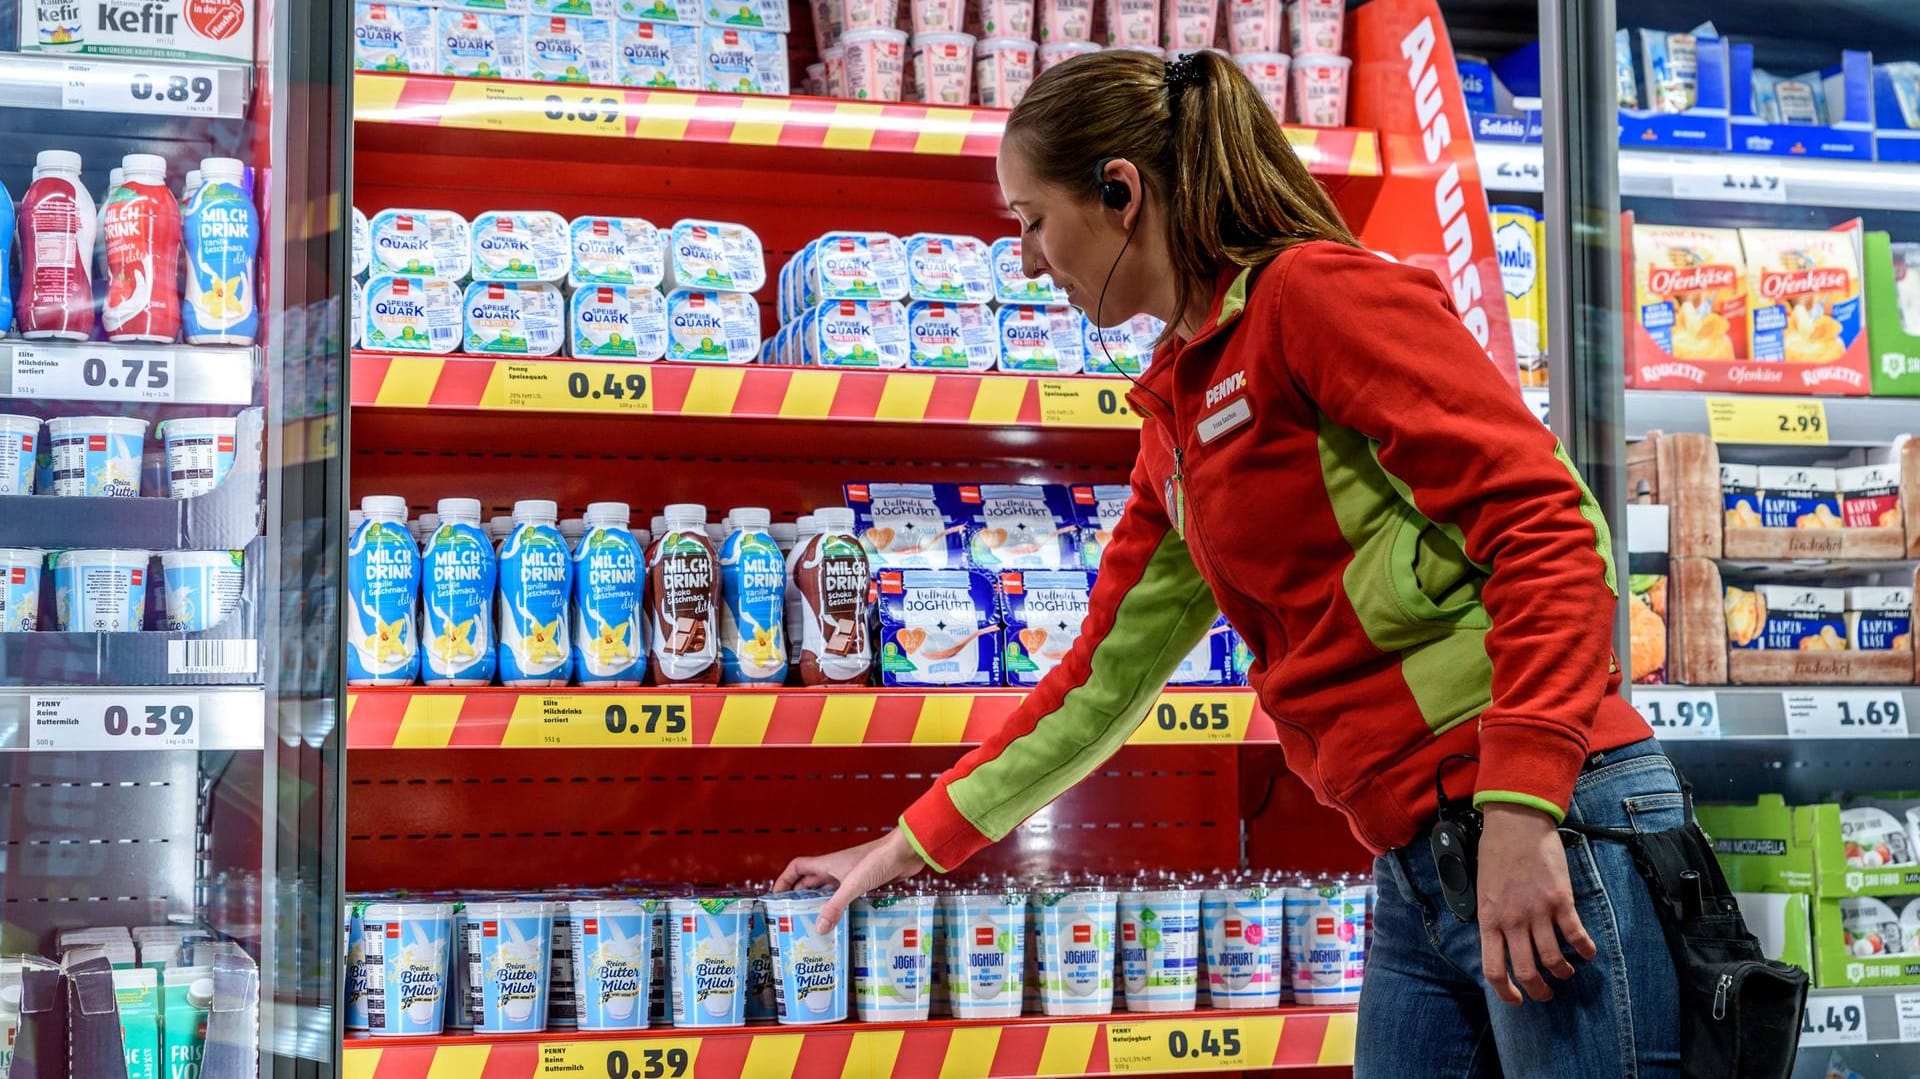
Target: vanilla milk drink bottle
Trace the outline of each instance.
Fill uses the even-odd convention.
[[[643,547],[629,530],[630,508],[624,502],[597,502],[589,505],[584,520],[586,529],[575,550],[573,580],[573,644],[575,675],[581,685],[639,686],[646,673],[644,582],[646,573]]]
[[[498,669],[503,686],[566,686],[571,664],[569,609],[571,586],[571,559],[565,541],[556,526],[557,505],[549,500],[522,500],[514,503],[514,528],[502,545],[499,562],[498,605],[499,640]]]
[[[497,581],[496,552],[481,525],[481,504],[474,498],[449,498],[438,501],[439,524],[425,539],[422,566],[421,608],[424,643],[424,682],[429,685],[479,686],[491,683],[497,660],[492,631],[494,598]]]

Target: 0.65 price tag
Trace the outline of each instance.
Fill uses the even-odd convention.
[[[1636,686],[1632,688],[1632,702],[1660,739],[1669,741],[1684,740],[1713,740],[1721,737],[1721,726],[1719,701],[1716,691],[1689,688],[1659,688]]]
[[[638,1040],[542,1044],[540,1048],[536,1076],[563,1076],[572,1079],[604,1077],[608,1079],[686,1079],[693,1074],[701,1040],[696,1038]]]
[[[582,694],[549,696],[528,694],[519,697],[502,744],[508,746],[534,746],[556,748],[654,746],[684,746],[693,744],[692,705],[690,696],[658,694]]]
[[[64,66],[62,109],[82,111],[191,116],[216,116],[219,111],[218,84],[212,72],[205,68],[148,63],[136,65],[68,61]]]
[[[1784,694],[1787,731],[1790,737],[1824,739],[1875,737],[1904,738],[1910,733],[1901,690],[1890,687],[1884,690],[1793,691]]]
[[[1268,1068],[1273,1066],[1281,1019],[1267,1017],[1253,1018],[1110,1023],[1105,1027],[1109,1068],[1114,1073],[1186,1072],[1205,1070],[1241,1070],[1249,1068]]]
[[[11,388],[14,396],[69,400],[150,402],[171,402],[175,397],[174,356],[166,352],[95,343],[76,347],[42,348],[20,343],[12,348]]]
[[[1824,1047],[1866,1043],[1868,1039],[1864,997],[1860,995],[1821,995],[1808,999],[1803,1019],[1800,1044],[1804,1047]]]
[[[197,694],[134,693],[125,695],[79,694],[68,696],[38,696],[32,697],[28,749],[58,751],[197,749],[201,742],[201,701]]]
[[[1133,744],[1165,744],[1207,742],[1238,743],[1245,739],[1253,705],[1252,695],[1247,693],[1180,693],[1164,693],[1149,712],[1145,720],[1129,740]]]
[[[1123,393],[1116,388],[1088,380],[1040,379],[1036,383],[1043,426],[1104,427],[1138,427],[1140,421],[1126,401]]]
[[[1718,444],[1768,444],[1825,446],[1829,443],[1829,430],[1824,403],[1813,399],[1754,397],[1750,398],[1709,398],[1707,404],[1710,438]]]
[[[630,364],[548,362],[544,363],[496,362],[482,397],[482,407],[575,412],[583,411],[646,414],[653,412],[652,382],[647,373]]]

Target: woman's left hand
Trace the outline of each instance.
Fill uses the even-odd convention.
[[[1592,959],[1598,951],[1580,921],[1574,902],[1564,846],[1554,819],[1541,811],[1521,805],[1495,802],[1483,806],[1484,825],[1478,848],[1477,919],[1481,934],[1483,974],[1496,994],[1509,1005],[1522,1005],[1521,988],[1535,1001],[1546,1002],[1554,995],[1541,970],[1561,979],[1571,978],[1575,970],[1562,945],[1562,940],[1583,959]]]

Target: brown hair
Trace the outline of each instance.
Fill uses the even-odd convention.
[[[1294,243],[1325,239],[1359,247],[1331,199],[1294,153],[1264,99],[1231,59],[1208,50],[1190,54],[1172,87],[1167,76],[1174,65],[1146,53],[1113,50],[1068,59],[1040,74],[1008,119],[1005,136],[1043,181],[1096,198],[1102,160],[1119,157],[1133,163],[1168,208],[1166,238],[1179,279],[1177,311],[1184,312],[1197,291],[1204,296],[1223,266],[1260,266]]]

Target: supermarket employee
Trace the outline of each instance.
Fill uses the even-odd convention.
[[[1112,536],[1078,643],[990,739],[947,770],[882,839],[825,856],[795,859],[778,887],[838,885],[827,921],[862,893],[930,867],[945,873],[1008,833],[1115,753],[1143,719],[1169,676],[1223,611],[1256,657],[1250,677],[1293,769],[1374,854],[1379,900],[1357,1038],[1358,1078],[1678,1076],[1676,975],[1647,890],[1623,845],[1563,839],[1561,820],[1660,831],[1683,823],[1677,775],[1620,689],[1611,649],[1617,582],[1606,521],[1561,448],[1494,368],[1431,271],[1395,264],[1361,248],[1285,140],[1266,103],[1230,60],[1206,51],[1175,62],[1114,50],[1069,60],[1041,74],[1009,119],[997,167],[1004,196],[1021,225],[1026,273],[1046,273],[1102,327],[1148,312],[1170,327],[1129,401],[1145,421],[1128,503]],[[1445,908],[1429,837],[1438,813],[1437,773],[1453,798],[1483,810],[1474,924]]]

